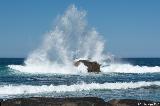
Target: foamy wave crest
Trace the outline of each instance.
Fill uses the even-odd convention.
[[[118,83],[120,82],[114,83],[106,83],[102,84],[96,83],[87,84],[85,83],[70,85],[69,86],[65,85],[57,85],[59,86],[49,85],[36,86],[28,85],[10,85],[0,86],[0,95],[9,95],[26,94],[43,93],[58,92],[56,93],[65,92],[71,92],[87,90],[91,90],[106,89],[131,89],[143,87],[154,86],[152,85],[160,86],[160,82],[158,81],[151,82],[147,82],[141,81],[143,82],[128,82]]]
[[[12,69],[17,70],[21,72],[30,73],[37,74],[35,73],[43,74],[47,73],[64,74],[86,74],[87,72],[87,67],[82,64],[81,64],[77,67],[66,66],[62,66],[54,64],[55,65],[49,65],[33,66],[29,66],[13,65],[9,65],[8,67]],[[103,74],[112,73],[160,73],[160,67],[158,66],[153,67],[143,66],[135,66],[128,64],[110,64],[110,65],[103,67],[102,65],[101,70],[101,71]]]
[[[68,65],[69,66],[65,65],[53,64],[51,65],[29,65],[25,66],[19,65],[8,65],[8,67],[17,71],[24,73],[39,74],[46,74],[50,73],[57,74],[85,74],[89,71],[87,71],[87,67],[85,65],[81,64],[77,67],[75,67]]]
[[[108,66],[100,68],[102,69],[100,70],[104,73],[112,72],[121,73],[160,73],[160,67],[158,66],[153,67],[143,66],[137,66],[139,65],[135,66],[134,66],[130,64],[111,64]]]

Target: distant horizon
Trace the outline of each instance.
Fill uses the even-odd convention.
[[[114,57],[118,59],[119,58],[160,58],[160,57],[116,57],[116,56]],[[5,59],[5,58],[7,59],[12,58],[10,59],[14,58],[12,59],[16,58],[23,59],[27,59],[27,57],[0,57],[0,59]]]

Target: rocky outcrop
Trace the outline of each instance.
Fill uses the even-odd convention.
[[[160,103],[151,101],[142,100],[128,99],[114,99],[107,102],[110,104],[112,105],[110,106],[160,106]]]
[[[34,97],[30,98],[21,98],[9,99],[5,101],[1,102],[1,106],[105,106],[105,101],[102,99],[94,97],[81,97],[75,98],[77,97],[73,98],[51,98],[39,97],[35,98],[37,97]]]
[[[4,100],[0,99],[0,105],[1,106],[1,104],[3,101]]]
[[[125,99],[114,99],[107,102],[106,103],[103,99],[95,97],[80,97],[64,98],[57,98],[41,97],[32,97],[30,98],[19,98],[9,99],[4,101],[0,100],[1,104],[0,106],[160,106],[160,102],[156,102],[144,100]]]
[[[79,63],[83,63],[86,67],[87,66],[88,73],[89,72],[100,72],[100,64],[96,62],[97,61],[92,62],[88,60],[78,60],[80,61],[76,61],[74,64],[75,66],[79,66],[81,64]]]

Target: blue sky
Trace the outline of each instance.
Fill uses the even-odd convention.
[[[87,19],[89,24],[97,29],[99,33],[103,36],[106,41],[106,50],[118,57],[160,57],[160,0],[0,0],[0,57],[25,57],[40,44],[44,34],[52,28],[56,17],[64,12],[69,5],[74,4],[80,9],[83,9],[87,11]]]

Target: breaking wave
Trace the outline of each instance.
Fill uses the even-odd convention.
[[[106,66],[101,68],[101,71],[105,73],[111,73],[109,72],[116,73],[160,73],[160,67],[158,66],[151,67],[145,66],[137,66],[139,65],[134,66],[130,64],[112,64],[108,66]]]
[[[65,92],[70,92],[79,91],[88,90],[86,91],[90,90],[111,89],[131,89],[144,87],[155,86],[153,85],[158,86],[160,86],[160,82],[159,81],[149,82],[142,81],[140,82],[126,82],[120,83],[122,82],[112,83],[105,83],[101,84],[97,83],[91,83],[89,84],[85,83],[70,85],[66,86],[68,85],[57,85],[59,86],[49,85],[36,86],[30,85],[6,85],[2,86],[1,84],[0,88],[0,95],[13,95],[26,94],[43,93],[58,92],[56,93]]]
[[[82,10],[78,10],[74,5],[71,5],[65,12],[62,16],[58,17],[57,21],[54,27],[50,32],[46,34],[42,43],[38,48],[31,53],[25,61],[24,64],[26,65],[22,66],[9,65],[10,68],[21,71],[26,72],[34,73],[38,72],[43,73],[64,73],[64,74],[68,73],[72,73],[74,74],[76,70],[77,70],[73,64],[74,60],[77,59],[84,59],[92,61],[96,61],[102,64],[104,61],[110,57],[106,55],[104,53],[104,42],[105,42],[95,28],[90,28],[87,24],[86,15],[86,11]],[[80,69],[80,71],[86,72],[85,71]],[[83,69],[86,67],[82,67]]]
[[[78,66],[78,68],[63,66],[62,67],[50,65],[46,66],[45,65],[41,66],[29,66],[25,67],[27,66],[15,65],[9,65],[8,67],[12,68],[10,69],[18,70],[20,72],[38,74],[45,74],[49,73],[60,74],[86,74],[87,72],[87,67],[82,64]],[[128,64],[110,64],[109,66],[101,67],[102,74],[113,73],[160,73],[160,67],[158,66],[151,67],[145,66],[135,66]]]
[[[105,42],[102,37],[94,28],[90,28],[87,24],[86,17],[86,11],[82,10],[78,10],[74,5],[71,5],[65,12],[62,16],[58,17],[57,22],[53,29],[45,36],[43,41],[41,45],[35,50],[31,53],[25,61],[23,66],[21,65],[9,65],[8,67],[12,69],[17,70],[21,72],[34,73],[49,73],[68,74],[72,74],[87,73],[87,68],[83,65],[82,64],[78,67],[73,66],[73,62],[77,59],[86,59],[92,61],[96,61],[102,65],[101,71],[104,73],[114,72],[121,73],[151,73],[160,72],[160,67],[156,66],[155,67],[139,66],[135,66],[128,64],[114,64],[106,63],[107,60],[111,61],[112,60],[112,56],[104,54]],[[104,66],[104,64],[109,64],[108,66]]]
[[[57,74],[84,74],[88,72],[86,66],[82,64],[81,63],[78,67],[74,67],[65,65],[66,66],[57,64],[53,64],[51,65],[34,65],[30,66],[32,65],[27,66],[17,65],[8,65],[8,67],[15,70],[19,72],[25,73],[38,74],[46,74],[50,73]]]
[[[104,53],[104,42],[102,38],[95,28],[90,28],[87,24],[86,15],[86,11],[82,10],[78,10],[74,5],[71,5],[65,12],[62,16],[58,17],[57,21],[54,27],[50,32],[46,34],[43,41],[41,45],[29,55],[25,62],[26,67],[27,66],[38,65],[52,65],[56,64],[56,66],[60,65],[61,68],[62,66],[63,65],[72,66],[75,59],[80,59],[80,58],[84,59],[88,59],[99,62],[99,63],[103,62],[104,59],[107,58]]]

